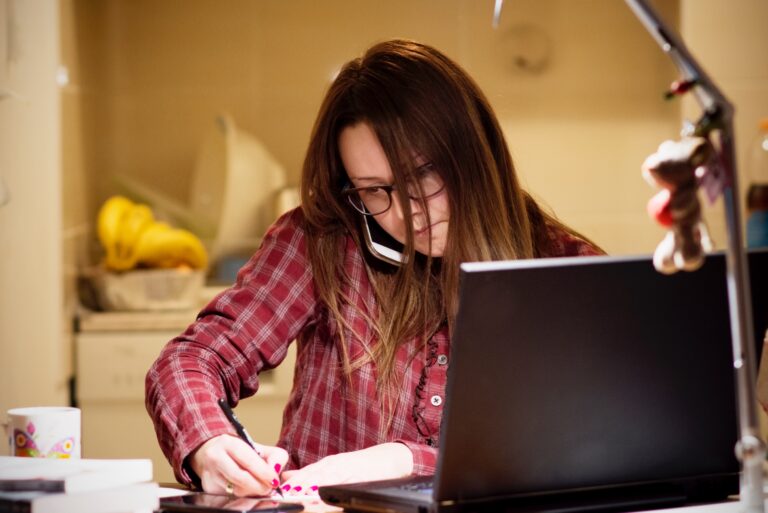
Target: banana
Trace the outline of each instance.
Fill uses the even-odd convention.
[[[97,220],[97,229],[98,237],[106,253],[105,265],[111,268],[113,264],[118,261],[117,249],[115,244],[118,237],[125,214],[133,205],[132,201],[122,196],[112,196],[104,202],[98,213]]]
[[[206,268],[208,261],[207,252],[199,239],[193,234],[186,230],[173,228],[164,223],[155,222],[146,228],[142,233],[137,243],[135,256],[137,265],[158,268],[171,268],[185,265],[197,269]]]
[[[121,270],[125,270],[135,267],[136,263],[136,244],[140,238],[144,230],[154,222],[154,217],[152,211],[147,205],[141,204],[134,204],[124,214],[120,228],[114,243],[117,260],[117,265]]]
[[[116,271],[125,271],[140,266],[154,268],[170,268],[184,266],[199,269],[206,268],[208,261],[207,253],[201,241],[193,234],[186,230],[173,228],[165,223],[155,221],[152,211],[148,205],[136,204],[122,196],[111,196],[101,207],[98,214],[97,225],[98,237],[106,253],[104,263],[106,268]]]

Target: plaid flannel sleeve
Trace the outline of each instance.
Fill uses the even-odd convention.
[[[206,440],[224,433],[235,434],[233,429],[217,405],[217,400],[225,396],[232,404],[255,393],[259,387],[258,373],[262,370],[274,368],[285,358],[289,345],[313,314],[316,302],[310,268],[306,257],[300,210],[295,210],[280,218],[268,232],[260,248],[240,271],[235,285],[215,298],[199,313],[196,321],[183,333],[168,343],[148,372],[146,379],[146,407],[153,420],[160,445],[180,482],[189,483],[194,479],[185,464],[185,459]]]

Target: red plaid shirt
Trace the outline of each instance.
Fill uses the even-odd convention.
[[[260,248],[240,271],[235,285],[211,300],[185,332],[167,344],[146,376],[146,406],[153,420],[160,445],[181,483],[192,481],[184,464],[185,458],[206,440],[223,433],[236,434],[216,403],[218,398],[227,396],[232,404],[257,392],[260,371],[278,366],[285,357],[290,343],[298,339],[303,341],[298,352],[293,388],[284,411],[283,424],[278,444],[289,452],[288,468],[300,468],[330,454],[357,450],[388,441],[400,441],[409,447],[414,457],[414,474],[433,474],[444,398],[450,345],[446,326],[434,335],[431,342],[433,355],[425,349],[423,357],[409,358],[413,345],[403,344],[396,357],[397,373],[402,379],[402,391],[388,434],[381,436],[382,406],[376,394],[376,371],[372,362],[355,371],[346,384],[340,371],[341,356],[337,348],[337,324],[318,300],[307,255],[302,213],[298,208],[280,218],[269,230]],[[369,346],[375,337],[360,311],[374,313],[377,309],[361,251],[348,236],[345,249],[344,268],[351,284],[344,292],[352,304],[341,307],[346,323],[356,332],[344,334],[351,359],[364,354],[364,340]],[[599,254],[591,245],[564,232],[552,232],[555,249],[550,256],[578,256]],[[418,426],[412,414],[416,403],[423,419]],[[430,357],[433,365],[427,365],[426,381],[419,387],[422,371]]]

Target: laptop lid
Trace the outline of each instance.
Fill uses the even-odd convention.
[[[737,438],[736,401],[723,255],[713,255],[697,273],[657,274],[648,258],[576,258],[463,264],[460,306],[453,340],[447,405],[444,414],[435,496],[437,500],[460,500],[582,490],[665,481],[690,480],[705,476],[732,475],[740,470],[733,451]]]

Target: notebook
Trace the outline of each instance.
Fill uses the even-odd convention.
[[[739,465],[734,455],[738,426],[724,255],[710,255],[700,271],[666,276],[655,272],[650,258],[596,257],[463,264],[461,270],[460,305],[452,343],[436,473],[433,477],[320,487],[320,496],[327,503],[361,511],[418,513],[455,511],[507,510],[511,511],[631,509],[677,505],[693,501],[719,500],[738,492]],[[754,315],[760,342],[766,326],[766,293],[766,281],[768,252],[750,253],[753,302],[763,305]]]
[[[0,512],[25,513],[105,513],[128,512],[149,512],[157,510],[159,506],[157,483],[143,482],[119,486],[67,493],[60,493],[40,491],[0,491]]]
[[[110,488],[132,484],[152,481],[153,475],[152,461],[148,459],[89,459],[21,458],[13,456],[0,456],[0,492],[20,492],[24,491],[63,492],[72,493]]]

